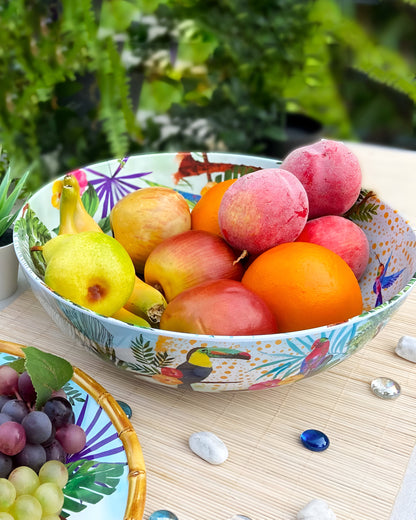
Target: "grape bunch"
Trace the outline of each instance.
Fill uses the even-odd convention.
[[[66,467],[61,461],[51,460],[42,465],[38,473],[26,466],[20,466],[14,469],[7,478],[0,478],[0,520],[59,520],[64,501],[63,489],[68,481],[68,472]]]
[[[29,374],[26,370],[20,374],[13,368],[4,364],[0,369],[0,478],[7,478],[13,469],[20,466],[27,466],[37,473],[46,461],[55,460],[64,463],[68,454],[76,453],[84,448],[86,441],[86,434],[80,426],[76,425],[73,409],[65,393],[62,389],[51,393],[50,397],[40,409],[36,409],[36,393]]]

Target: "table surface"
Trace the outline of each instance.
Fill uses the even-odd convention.
[[[168,509],[175,513],[179,520],[227,520],[238,514],[254,520],[294,520],[298,511],[314,498],[325,499],[340,520],[416,520],[415,480],[416,476],[416,391],[415,364],[398,357],[393,350],[402,335],[416,335],[416,296],[413,291],[389,324],[366,346],[347,360],[328,371],[291,385],[252,392],[197,393],[186,389],[171,389],[144,382],[116,368],[74,343],[56,327],[21,278],[18,292],[9,300],[0,302],[0,339],[38,347],[62,356],[94,378],[118,399],[128,402],[133,412],[131,420],[142,446],[147,471],[147,494],[144,519],[157,509]],[[347,143],[359,159],[363,172],[363,186],[372,189],[416,226],[416,152],[352,143]],[[228,446],[229,458],[221,465],[211,465],[194,455],[188,447],[188,437],[196,431],[212,431]],[[370,380],[380,376],[391,377],[402,385],[402,394],[396,401],[385,401],[373,396],[369,387]],[[299,441],[299,434],[307,428],[319,428],[329,436],[331,444],[327,451],[319,453],[307,451]]]

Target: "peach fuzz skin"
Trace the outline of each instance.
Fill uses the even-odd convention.
[[[362,277],[367,266],[369,258],[369,245],[368,240],[363,230],[355,223],[343,217],[330,215],[332,216],[325,216],[311,220],[306,224],[304,229],[297,239],[299,241],[314,243],[326,247],[341,256],[350,267],[358,280]]]
[[[250,254],[257,255],[281,243],[295,240],[302,230],[308,218],[308,200],[306,192],[299,180],[292,174],[284,169],[274,168],[255,171],[240,178],[226,190],[221,203],[218,216],[221,231],[226,241],[234,248],[241,251],[246,250]]]
[[[361,169],[357,157],[341,142],[324,139],[316,143],[293,150],[282,162],[281,167],[293,173],[303,185],[307,193],[309,201],[309,219],[327,215],[341,215],[348,211],[357,199],[361,189],[362,177]]]

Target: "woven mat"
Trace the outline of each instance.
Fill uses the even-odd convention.
[[[144,520],[156,509],[170,509],[182,520],[227,520],[236,514],[245,515],[254,520],[294,520],[298,511],[313,498],[319,497],[327,501],[339,520],[389,520],[416,442],[416,365],[400,358],[393,351],[401,335],[416,335],[416,290],[412,293],[384,330],[363,349],[329,371],[291,385],[266,390],[211,394],[165,388],[141,381],[123,372],[76,345],[59,331],[29,290],[0,312],[0,339],[27,344],[61,355],[93,377],[117,398],[128,402],[133,410],[132,422],[142,445],[147,471],[147,495]],[[189,450],[187,442],[190,433],[204,430],[215,432],[229,448],[229,459],[221,466],[213,466],[200,459]],[[387,376],[402,384],[402,394],[398,400],[387,401],[374,397],[368,384],[377,376]],[[328,450],[318,453],[306,450],[299,441],[300,432],[310,428],[320,429],[329,436],[331,444]]]

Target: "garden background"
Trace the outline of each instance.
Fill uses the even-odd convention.
[[[11,158],[23,168],[32,167],[28,188],[31,192],[53,177],[87,164],[135,153],[195,150],[201,151],[222,150],[282,158],[288,150],[305,140],[311,142],[321,137],[366,142],[416,150],[415,121],[415,52],[416,0],[180,0],[5,0],[0,7],[0,141],[3,147],[2,166]]]

